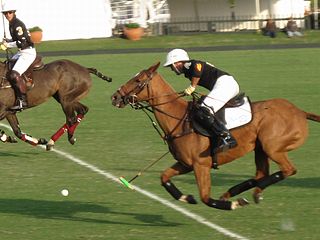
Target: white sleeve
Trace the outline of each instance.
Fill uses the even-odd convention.
[[[16,41],[12,41],[14,42],[7,42],[7,44],[8,48],[12,48],[17,47]]]

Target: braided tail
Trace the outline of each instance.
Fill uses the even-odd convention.
[[[104,75],[96,69],[94,68],[87,68],[89,72],[89,73],[93,74],[102,79],[109,82],[112,82],[112,78],[109,77]]]
[[[320,122],[320,115],[315,114],[313,113],[305,112],[306,113],[306,117],[308,120],[317,121],[315,122]]]

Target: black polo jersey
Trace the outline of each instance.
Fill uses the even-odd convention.
[[[183,71],[184,74],[186,78],[187,78],[191,81],[192,77],[196,77],[200,78],[198,85],[204,87],[209,90],[212,90],[217,80],[220,76],[226,75],[230,75],[230,74],[215,67],[211,64],[209,63],[196,60],[190,60],[184,64]]]
[[[22,21],[15,17],[9,24],[9,28],[12,39],[12,41],[15,41],[17,45],[17,47],[21,49],[25,49],[29,47],[33,47],[34,45],[30,37],[29,32],[26,27],[24,23]]]

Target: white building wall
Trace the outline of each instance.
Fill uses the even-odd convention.
[[[17,17],[23,21],[28,28],[38,26],[43,29],[43,40],[81,39],[108,37],[112,36],[111,27],[111,13],[109,0],[30,0],[3,0],[3,2],[9,1],[13,2],[17,9]],[[9,34],[7,21],[5,18],[5,22],[7,34]],[[3,26],[1,26],[0,31],[3,32]]]
[[[231,16],[231,12],[233,11],[236,17],[239,16],[247,16],[256,15],[256,0],[235,0],[235,7],[231,9],[227,0],[168,0],[171,15],[171,19],[188,19],[196,18],[198,14],[199,18],[214,17],[224,17]],[[299,16],[304,13],[304,0],[260,0],[260,7],[261,15],[266,16],[271,14],[274,15],[279,15],[283,16],[288,17],[292,14],[295,16]]]

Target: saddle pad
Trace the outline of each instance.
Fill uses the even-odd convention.
[[[225,116],[226,126],[228,129],[232,129],[243,125],[249,123],[252,119],[252,115],[250,103],[248,97],[244,97],[244,104],[238,107],[226,108],[225,109]]]

